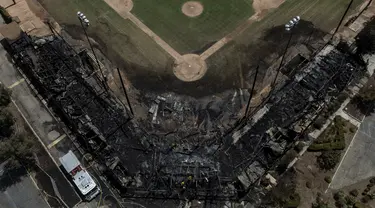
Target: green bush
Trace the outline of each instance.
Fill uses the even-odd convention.
[[[353,208],[363,208],[362,204],[358,202],[356,202],[353,206]]]
[[[5,8],[1,7],[0,8],[0,14],[4,20],[6,24],[8,24],[12,22],[12,18],[8,12],[7,12]]]
[[[4,111],[0,112],[0,138],[9,137],[11,136],[13,132],[13,128],[12,127],[14,124],[14,120],[12,116],[9,112],[2,110]]]
[[[346,194],[342,191],[339,191],[334,194],[334,198],[336,201],[344,199],[345,195]]]
[[[359,191],[356,189],[354,189],[350,191],[350,195],[354,196],[352,197],[357,197],[359,195]]]
[[[2,85],[0,85],[0,107],[4,107],[8,105],[11,101],[11,96],[10,98],[11,92]]]
[[[332,178],[329,176],[327,176],[324,178],[325,182],[330,183],[332,182]]]
[[[294,193],[294,194],[290,196],[288,200],[286,202],[284,206],[286,208],[298,208],[300,204],[300,197],[298,193]]]
[[[356,202],[355,198],[353,196],[349,196],[349,195],[345,197],[346,204],[349,206],[353,206]]]
[[[308,149],[310,151],[320,151],[337,150],[341,150],[345,149],[346,146],[345,141],[345,135],[346,130],[345,126],[347,121],[342,118],[338,115],[331,124],[320,136]]]
[[[367,195],[366,195],[360,200],[364,203],[367,203],[371,200],[369,196]]]
[[[334,168],[339,161],[340,161],[341,153],[340,151],[326,151],[321,154],[321,155],[317,157],[317,162],[320,168],[324,170],[330,170],[334,169]]]

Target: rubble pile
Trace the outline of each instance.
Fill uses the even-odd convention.
[[[102,171],[123,196],[132,197],[219,200],[236,200],[240,198],[270,170],[274,170],[278,165],[278,161],[293,143],[299,132],[295,130],[295,126],[310,117],[322,103],[336,95],[364,71],[364,63],[360,62],[350,53],[337,50],[332,47],[310,62],[280,89],[272,93],[267,104],[233,134],[228,132],[239,116],[239,112],[246,104],[250,94],[241,89],[227,92],[220,98],[214,96],[204,101],[190,100],[176,94],[168,93],[157,95],[145,95],[149,108],[149,120],[135,121],[118,100],[102,87],[101,81],[85,58],[85,53],[77,54],[61,39],[54,37],[33,40],[25,34],[20,39],[3,43],[16,63],[28,77],[39,93],[53,110],[76,135],[83,148],[93,154],[101,166]]]
[[[339,51],[332,46],[327,46],[324,51],[311,61],[299,72],[295,76],[293,80],[289,80],[280,90],[273,92],[268,102],[260,112],[263,112],[262,116],[256,121],[257,115],[238,131],[226,138],[227,142],[225,154],[221,154],[222,161],[227,165],[229,170],[237,170],[239,173],[239,178],[243,184],[247,187],[256,182],[259,177],[269,170],[275,169],[278,165],[278,160],[283,153],[287,150],[288,144],[291,144],[302,131],[296,131],[296,124],[300,125],[304,119],[310,118],[304,123],[308,123],[316,113],[318,108],[324,103],[338,95],[342,91],[354,80],[358,80],[366,72],[365,63],[354,55],[348,52]]]

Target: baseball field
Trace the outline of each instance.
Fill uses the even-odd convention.
[[[336,27],[351,0],[195,0],[191,1],[185,0],[37,0],[60,24],[67,26],[69,34],[80,31],[79,22],[76,16],[77,11],[83,11],[92,23],[89,29],[89,35],[99,43],[99,47],[111,59],[117,63],[126,62],[141,66],[141,69],[131,71],[132,75],[154,77],[155,82],[166,83],[162,79],[173,80],[176,76],[181,80],[195,81],[204,78],[194,84],[205,86],[212,85],[211,77],[215,77],[216,83],[227,83],[228,87],[237,86],[238,74],[245,75],[250,69],[240,69],[242,62],[246,61],[247,56],[240,51],[236,45],[250,46],[246,50],[258,47],[259,43],[266,41],[262,37],[267,30],[284,24],[294,16],[299,15],[303,21],[310,22],[319,30],[329,33]],[[366,0],[354,0],[347,16],[359,10]],[[261,49],[272,54],[276,48]],[[186,57],[185,55],[194,53],[198,55]],[[245,57],[245,59],[237,60],[239,56]],[[171,70],[172,66],[176,69],[178,64],[177,70]],[[201,73],[206,73],[205,77]],[[220,84],[216,88],[221,88]],[[242,83],[239,87],[243,87]]]
[[[171,1],[165,0],[134,0],[134,6],[131,12],[136,16],[152,30],[179,52],[183,54],[197,50],[209,43],[220,39],[235,29],[240,24],[253,15],[254,11],[252,5],[252,0],[204,0],[198,1],[203,10],[199,16],[193,17],[189,17],[182,12],[182,7],[187,0],[175,0]],[[193,4],[192,9],[195,9]]]

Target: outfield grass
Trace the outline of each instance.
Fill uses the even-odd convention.
[[[131,12],[137,16],[142,21],[152,30],[175,49],[182,54],[198,50],[210,43],[220,39],[235,29],[240,24],[254,13],[252,6],[252,0],[200,0],[204,7],[203,13],[197,17],[188,17],[181,12],[181,6],[188,0],[133,0],[134,6]]]
[[[315,26],[323,30],[324,31],[329,32],[337,26],[339,21],[344,13],[349,3],[349,0],[286,0],[281,6],[273,11],[260,21],[254,23],[241,34],[236,40],[242,43],[246,44],[252,41],[261,36],[263,31],[274,26],[283,25],[292,18],[298,14],[304,20],[313,22]],[[349,13],[357,9],[360,4],[364,2],[364,0],[354,0]]]
[[[147,35],[129,20],[125,20],[120,16],[109,6],[102,0],[38,0],[46,9],[60,24],[75,25],[80,25],[76,15],[77,11],[82,11],[87,16],[91,23],[91,25],[88,30],[90,35],[100,39],[103,44],[101,49],[109,56],[121,58],[123,60],[145,66],[160,67],[164,68],[171,58],[168,54]],[[82,33],[82,31],[68,31],[74,33]],[[77,30],[81,30],[82,29],[77,27]]]

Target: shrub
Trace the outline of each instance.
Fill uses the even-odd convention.
[[[370,201],[370,197],[367,195],[365,196],[360,200],[364,203],[368,203]]]
[[[317,162],[320,168],[324,170],[332,170],[336,165],[339,161],[340,160],[341,152],[339,151],[325,151],[327,152],[323,152],[320,156],[317,157]]]
[[[298,193],[294,193],[294,194],[290,196],[288,200],[286,202],[284,207],[289,208],[298,208],[300,204],[300,197]]]
[[[370,188],[374,186],[374,184],[370,183],[367,185],[367,188]]]
[[[358,202],[356,202],[353,206],[353,208],[363,208],[362,204]]]
[[[335,206],[338,208],[346,208],[347,207],[345,202],[342,198],[342,200],[339,200],[335,202]]]
[[[345,197],[346,204],[350,206],[353,206],[356,202],[355,198],[351,196],[349,196],[349,195]]]
[[[5,8],[1,7],[0,8],[0,14],[4,20],[6,24],[8,24],[12,22],[12,18],[6,10]]]
[[[312,188],[312,184],[309,180],[307,183],[306,181],[306,187],[310,189]]]
[[[356,189],[354,189],[350,191],[350,195],[354,196],[352,197],[357,197],[359,195],[359,191]]]
[[[294,147],[295,151],[299,152],[302,151],[305,146],[306,145],[302,142],[300,142]]]
[[[3,107],[7,106],[11,101],[11,99],[10,95],[11,95],[10,91],[7,89],[2,85],[0,87],[0,106]]]
[[[326,176],[324,179],[327,183],[331,183],[332,182],[332,178],[330,176]]]
[[[5,111],[1,111],[3,112],[0,112],[0,138],[9,137],[11,136],[13,132],[13,128],[12,127],[14,124],[14,120],[12,116],[9,112]]]
[[[371,178],[370,181],[371,184],[375,184],[375,178]]]
[[[368,193],[370,190],[371,189],[367,187],[364,191],[366,193]]]
[[[344,199],[345,195],[343,191],[339,191],[334,194],[334,199],[337,201],[343,199]]]

